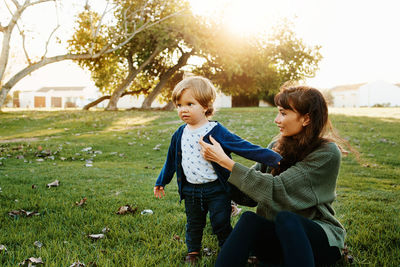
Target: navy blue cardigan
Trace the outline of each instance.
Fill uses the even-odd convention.
[[[249,142],[232,133],[218,122],[217,125],[211,129],[211,131],[204,136],[204,141],[211,144],[209,137],[211,135],[215,140],[219,142],[225,153],[230,157],[232,152],[238,155],[251,160],[271,166],[277,166],[278,162],[283,158],[279,154],[269,149],[260,147]],[[170,145],[168,151],[167,158],[156,182],[155,186],[163,186],[163,187],[171,181],[175,173],[177,174],[178,189],[181,201],[183,199],[182,188],[187,181],[181,164],[182,160],[181,141],[183,130],[186,125],[186,123],[178,128],[172,136]],[[229,192],[230,188],[227,182],[230,175],[230,171],[222,167],[215,162],[211,162],[219,181],[221,182],[227,192]]]

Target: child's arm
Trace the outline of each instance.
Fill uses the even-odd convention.
[[[253,160],[257,162],[265,164],[269,166],[276,167],[279,163],[282,158],[280,154],[270,149],[264,148],[253,144],[232,133],[227,130],[224,135],[220,138],[215,138],[221,145],[224,150],[227,151],[232,152],[247,159]]]
[[[166,160],[162,169],[159,175],[155,185],[153,189],[154,195],[155,197],[160,198],[165,195],[164,187],[167,184],[171,181],[175,173],[175,148],[176,134],[174,134],[171,139],[170,145],[168,151]]]

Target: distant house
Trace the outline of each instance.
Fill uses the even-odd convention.
[[[54,86],[52,87],[42,87],[34,91],[21,91],[19,94],[19,107],[24,108],[65,108],[82,107],[86,104],[96,99],[99,95],[97,88],[93,87],[74,86],[66,87],[58,87]]]
[[[82,108],[87,104],[95,100],[102,95],[96,87],[72,86],[54,86],[52,87],[42,87],[36,90],[19,92],[18,100],[14,103],[14,107],[27,108],[25,109],[40,108]],[[145,97],[143,95],[135,96],[128,95],[119,99],[117,107],[122,109],[124,108],[141,107],[143,101]],[[218,92],[214,106],[217,108],[226,107],[231,107],[231,97]],[[165,103],[161,103],[157,100],[153,102],[152,107],[161,107],[165,105]],[[108,103],[108,99],[98,105],[98,107],[105,107]]]
[[[377,81],[375,82],[336,86],[330,90],[333,97],[334,107],[361,107],[384,106],[400,106],[400,88],[398,85],[389,83],[382,81]]]

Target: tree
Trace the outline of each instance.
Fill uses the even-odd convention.
[[[219,86],[224,93],[234,96],[243,96],[248,99],[262,99],[273,104],[273,97],[278,91],[281,85],[288,81],[299,81],[313,76],[318,68],[318,63],[321,59],[321,55],[319,52],[320,46],[308,46],[299,38],[295,34],[290,23],[284,20],[282,23],[274,28],[272,33],[268,36],[256,36],[252,38],[240,38],[228,34],[223,27],[214,27],[214,45],[210,46],[209,50],[212,55],[202,68],[197,70],[198,73],[212,78]]]
[[[4,2],[7,7],[11,17],[5,27],[0,23],[0,31],[3,35],[2,45],[0,57],[0,108],[3,104],[7,95],[14,85],[22,79],[34,71],[48,64],[66,60],[96,59],[113,52],[121,48],[129,42],[139,33],[147,29],[177,14],[172,14],[162,18],[159,16],[152,17],[144,21],[144,19],[149,12],[149,3],[158,1],[144,1],[139,5],[135,5],[136,9],[131,9],[130,12],[125,14],[124,20],[125,26],[130,22],[129,27],[126,27],[119,31],[108,32],[107,39],[102,38],[105,30],[105,17],[116,8],[118,1],[107,0],[107,5],[101,16],[91,16],[94,12],[90,11],[89,1],[87,0],[85,6],[85,10],[90,18],[88,28],[91,29],[85,44],[81,43],[82,47],[73,53],[69,53],[47,57],[48,46],[59,26],[58,24],[50,34],[47,41],[44,45],[44,53],[38,60],[32,60],[25,46],[26,35],[23,29],[18,26],[18,22],[21,18],[22,14],[30,7],[48,2],[54,2],[56,10],[58,6],[58,0],[24,0],[22,4],[16,0],[10,0],[11,4],[5,0]],[[6,81],[4,74],[6,70],[10,53],[10,43],[12,34],[16,26],[23,41],[23,47],[27,62],[26,66]],[[169,2],[166,0],[158,0],[161,2]],[[137,17],[138,14],[142,14],[142,16]]]
[[[162,95],[165,100],[174,85],[170,81],[182,76],[179,71],[182,67],[186,66],[189,58],[193,55],[201,55],[200,43],[207,37],[202,32],[202,25],[199,18],[195,18],[188,9],[186,2],[178,0],[169,2],[169,6],[170,12],[176,12],[176,10],[187,10],[182,16],[176,16],[138,34],[133,42],[112,54],[112,60],[103,60],[101,64],[95,64],[95,60],[86,60],[80,64],[91,71],[92,77],[96,84],[104,94],[112,94],[110,97],[106,96],[100,98],[104,100],[109,99],[118,92],[124,95],[127,91],[131,95],[137,95],[141,94],[147,96],[142,104],[142,108],[147,109],[151,108],[151,104],[158,96]],[[156,47],[160,48],[160,53],[148,64],[143,68],[141,73],[137,73],[131,85],[123,87],[118,85],[125,83],[125,77],[121,74],[129,70],[127,54],[131,54],[136,67],[143,66],[141,63],[145,56],[146,58]],[[123,7],[128,0],[121,2],[121,14],[130,5]],[[91,102],[86,108],[93,106]],[[115,103],[112,109],[116,109]],[[95,102],[100,103],[97,99]]]
[[[120,32],[131,27],[130,19],[135,20],[140,19],[145,23],[149,20],[153,20],[157,18],[164,21],[138,34],[129,42],[112,53],[97,59],[89,59],[79,60],[77,63],[91,71],[91,76],[103,94],[110,94],[110,97],[105,97],[101,99],[110,99],[106,110],[116,110],[117,103],[120,97],[129,89],[129,94],[147,93],[155,85],[156,81],[150,82],[149,81],[145,82],[145,88],[132,85],[132,81],[146,68],[149,73],[149,66],[154,66],[155,62],[161,62],[160,58],[167,56],[173,51],[179,41],[174,38],[176,34],[170,31],[171,22],[181,16],[171,16],[187,8],[186,3],[179,0],[175,1],[142,1],[122,0],[117,2],[117,6],[114,16],[116,23],[106,28],[101,37],[107,41],[109,33]],[[87,14],[81,14],[76,31],[73,37],[70,41],[69,51],[75,51],[81,48],[90,35],[91,30],[87,21],[89,17]],[[127,17],[137,6],[147,4],[146,12],[142,13],[137,13],[132,17]],[[91,102],[86,108],[93,106]],[[96,41],[101,43],[101,39]],[[97,99],[95,102],[99,103]]]

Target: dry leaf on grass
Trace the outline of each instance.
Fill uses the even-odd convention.
[[[48,188],[53,187],[58,187],[59,186],[59,182],[60,181],[56,180],[54,182],[47,184],[47,186]]]
[[[18,264],[21,266],[25,266],[29,267],[38,265],[39,264],[44,264],[44,263],[41,258],[42,257],[37,258],[31,257],[27,259],[20,263]]]
[[[175,241],[183,242],[183,241],[180,237],[179,235],[174,234],[173,239]]]
[[[204,248],[203,251],[203,255],[207,256],[211,256],[217,253],[216,252],[216,251],[213,250],[209,248]]]
[[[96,240],[104,238],[106,236],[103,234],[91,234],[87,236],[91,238],[94,240]]]
[[[74,203],[78,206],[82,206],[86,203],[87,199],[85,196],[84,198],[79,201],[81,202],[76,202]]]
[[[68,267],[84,267],[85,265],[83,262],[82,264],[79,260],[75,262],[71,265]]]
[[[138,208],[137,207],[133,208],[129,205],[124,205],[126,206],[121,206],[116,213],[116,214],[123,215],[129,213],[134,214],[137,210]]]
[[[36,247],[40,248],[44,245],[39,241],[35,241],[34,244]]]
[[[161,144],[157,144],[153,149],[154,150],[159,151],[160,149]]]
[[[22,209],[19,210],[13,210],[8,213],[9,216],[14,217],[14,218],[19,216],[20,215],[25,215],[26,217],[37,216],[41,214],[35,211],[26,211]]]
[[[152,215],[153,213],[154,212],[150,209],[146,209],[142,211],[141,214],[142,215]]]

